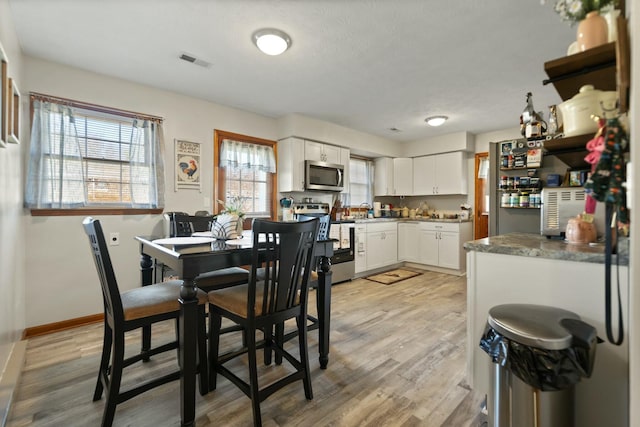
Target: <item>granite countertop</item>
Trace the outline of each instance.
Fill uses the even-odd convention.
[[[543,235],[522,233],[511,233],[507,234],[480,239],[464,243],[464,249],[471,251],[529,257],[536,257],[581,262],[604,263],[605,259],[604,252],[604,243],[599,243],[594,245],[586,244],[570,244],[562,240],[548,239]],[[628,238],[620,238],[618,249],[619,265],[628,265],[628,252],[629,245]],[[612,263],[616,264],[616,255],[612,256]]]
[[[451,219],[422,217],[416,217],[415,219],[409,218],[384,218],[362,219],[356,219],[355,222],[360,224],[362,223],[385,222],[392,222],[390,221],[399,222],[430,222],[453,223],[460,223],[471,222],[471,219],[463,220],[459,218],[455,219]]]

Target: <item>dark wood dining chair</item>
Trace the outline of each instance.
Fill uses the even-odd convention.
[[[247,283],[249,276],[249,270],[239,267],[230,267],[201,274],[196,279],[196,285],[201,289],[207,292],[240,284]],[[167,213],[170,223],[170,233],[169,237],[183,237],[190,236],[194,232],[211,231],[211,225],[215,220],[215,216],[209,215],[191,215],[181,212],[171,212]]]
[[[254,425],[261,426],[260,403],[279,389],[297,380],[302,380],[306,398],[312,400],[312,392],[307,343],[307,330],[306,319],[308,299],[308,286],[319,221],[315,219],[304,222],[276,222],[255,219],[253,223],[253,241],[251,274],[248,284],[228,288],[209,293],[210,330],[209,345],[209,383],[212,391],[216,388],[217,373],[223,375],[242,390],[252,401]],[[296,371],[262,388],[258,386],[257,351],[260,347],[274,352],[288,361]],[[244,347],[219,355],[221,323],[224,316],[243,328],[243,340],[247,342]],[[299,359],[285,350],[283,345],[275,340],[273,334],[274,326],[289,319],[296,319],[299,344]],[[224,364],[246,352],[248,356],[249,366],[249,382],[243,380]],[[257,280],[256,272],[259,267],[264,268],[264,280]],[[265,337],[260,343],[256,341],[256,332],[261,330]]]
[[[92,401],[100,400],[104,391],[106,395],[106,402],[102,420],[102,427],[111,427],[115,414],[116,406],[142,393],[158,386],[180,378],[180,369],[160,377],[154,378],[125,391],[120,390],[124,368],[157,354],[178,348],[178,340],[145,350],[132,356],[125,358],[125,333],[148,326],[154,323],[171,319],[176,319],[176,336],[179,330],[178,323],[180,308],[178,300],[182,281],[173,281],[135,288],[120,293],[101,225],[99,221],[87,216],[82,223],[89,240],[102,291],[104,311],[104,329],[103,346],[97,382]],[[202,396],[208,392],[208,377],[207,370],[205,305],[207,301],[207,294],[198,290],[199,309],[197,338],[199,383]]]
[[[319,227],[317,236],[317,240],[325,240],[329,239],[331,222],[329,214],[324,215],[310,216],[299,214],[296,221],[308,221],[315,218],[319,219]],[[309,289],[316,289],[318,286],[318,275],[317,271],[319,267],[320,257],[314,257],[312,264],[312,269],[309,280]],[[283,322],[275,326],[275,335],[278,342],[285,342],[294,337],[296,333],[289,333],[285,334],[285,328]],[[307,314],[307,318],[310,323],[308,325],[308,330],[319,328],[319,321],[317,317]],[[270,352],[265,352],[265,364],[271,363],[271,356]],[[282,364],[282,357],[276,353],[275,358],[275,364]],[[316,306],[319,313],[320,311],[319,300],[316,292]],[[264,276],[264,272],[260,270],[259,278]]]

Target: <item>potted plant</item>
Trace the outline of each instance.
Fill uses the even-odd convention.
[[[245,215],[244,209],[244,205],[248,198],[240,196],[231,196],[225,201],[221,200],[217,200],[222,207],[222,209],[217,217],[212,227],[214,237],[227,238],[237,238],[242,236],[243,228],[243,223]]]

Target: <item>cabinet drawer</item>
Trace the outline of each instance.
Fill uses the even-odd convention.
[[[397,231],[397,222],[393,221],[386,222],[370,223],[366,224],[367,229],[367,233],[378,232],[386,232]]]
[[[435,231],[459,232],[460,225],[457,223],[452,223],[430,222],[424,222],[420,224],[422,230]]]

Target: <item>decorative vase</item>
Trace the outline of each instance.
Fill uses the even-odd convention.
[[[601,16],[600,16],[598,11],[594,11],[588,13],[584,19],[579,24],[577,30],[577,42],[579,51],[585,51],[608,42],[608,29],[606,20]]]
[[[244,229],[243,226],[244,220],[243,216],[241,216],[238,218],[237,225],[237,230],[236,228],[237,236],[238,238],[242,238]]]
[[[604,17],[607,24],[608,32],[608,42],[615,42],[617,39],[617,19],[620,14],[620,10],[613,9],[606,12],[602,15]]]

